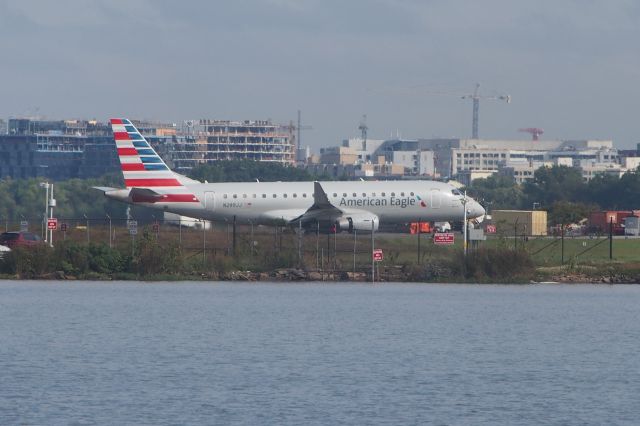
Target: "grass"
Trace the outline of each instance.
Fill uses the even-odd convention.
[[[252,270],[266,258],[279,256],[282,267],[296,267],[298,257],[298,236],[290,230],[276,233],[273,227],[255,227],[253,234],[253,256],[251,249],[252,245],[251,230],[249,226],[238,226],[236,250],[238,261],[232,262]],[[187,258],[194,262],[229,262],[233,239],[230,227],[224,224],[216,224],[212,230],[203,231],[183,227],[181,233],[176,226],[161,225],[157,235],[158,241],[165,244],[181,242]],[[462,236],[459,232],[455,234],[455,244],[451,246],[434,246],[431,234],[420,235],[420,249],[418,253],[418,236],[407,234],[376,234],[375,247],[384,249],[385,260],[379,265],[412,265],[440,259],[450,259],[462,250]],[[302,239],[302,254],[309,269],[315,269],[316,265],[321,269],[336,269],[349,271],[354,269],[354,235],[344,233],[333,236],[307,234]],[[564,264],[599,265],[611,264],[609,257],[609,243],[606,237],[594,238],[564,238]],[[516,242],[518,248],[524,249],[531,255],[536,267],[552,267],[561,265],[561,243],[559,238],[530,237],[526,240],[519,238]],[[640,264],[640,239],[613,238],[613,264]],[[371,266],[371,240],[369,234],[357,234],[355,241],[355,270],[368,270]],[[130,250],[132,238],[125,227],[114,225],[112,244],[124,250]],[[487,241],[479,242],[478,247],[494,248],[499,247],[514,248],[514,238],[490,237]],[[107,226],[91,226],[89,238],[92,242],[109,242]],[[87,230],[70,227],[64,238],[79,241],[87,241]],[[64,233],[57,231],[54,236],[54,241],[62,241]],[[140,226],[138,238],[146,229]],[[146,228],[147,232],[152,232],[151,228]],[[202,256],[204,246],[206,254]]]

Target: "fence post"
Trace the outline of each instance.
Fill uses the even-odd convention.
[[[609,259],[612,260],[613,256],[613,217],[610,217],[609,230]]]
[[[565,264],[564,263],[564,223],[562,223],[561,226],[561,265]]]
[[[421,219],[419,219],[417,228],[418,246],[418,265],[420,264],[421,260]]]
[[[354,235],[353,254],[353,271],[355,274],[356,270],[356,253],[357,235],[357,229],[354,229],[353,231]]]

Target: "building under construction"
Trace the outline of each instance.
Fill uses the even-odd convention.
[[[188,121],[184,123],[183,136],[175,139],[172,144],[170,156],[175,168],[179,170],[189,169],[199,164],[227,160],[249,160],[293,164],[295,160],[295,150],[292,134],[284,128],[267,120],[256,120],[236,121],[203,119],[198,121]]]

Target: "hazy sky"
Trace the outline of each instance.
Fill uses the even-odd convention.
[[[488,100],[480,103],[480,136],[487,138],[529,138],[516,130],[521,127],[542,127],[548,139],[612,138],[618,148],[633,147],[640,141],[640,0],[421,0],[191,0],[0,0],[0,113],[2,117],[39,114],[49,118],[94,118],[105,120],[112,116],[175,121],[202,118],[229,119],[270,119],[283,123],[296,118],[298,108],[313,129],[303,133],[303,143],[316,147],[338,144],[344,137],[357,136],[361,116],[367,113],[370,138],[388,138],[391,134],[409,138],[440,136],[469,137],[471,130],[471,103],[455,95],[472,92],[477,81],[483,94],[511,94],[513,103]]]

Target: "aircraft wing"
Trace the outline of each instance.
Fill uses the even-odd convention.
[[[340,217],[344,214],[344,211],[336,207],[330,202],[326,193],[319,182],[315,181],[314,184],[314,204],[305,212],[301,215],[289,221],[290,224],[297,224],[299,221],[303,223],[313,221],[332,221]]]

